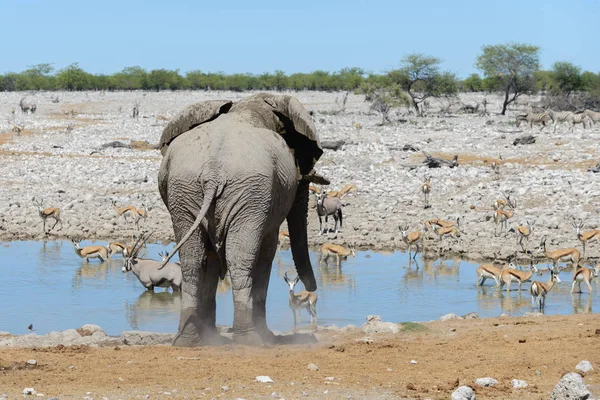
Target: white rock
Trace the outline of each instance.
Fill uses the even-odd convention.
[[[445,321],[458,319],[462,319],[461,317],[453,313],[450,313],[440,317],[439,321]]]
[[[35,359],[31,359],[27,361],[27,364],[30,365],[37,365],[37,361]]]
[[[27,395],[32,395],[36,394],[36,392],[34,388],[24,388],[22,392],[22,394]]]
[[[490,387],[496,385],[494,384],[498,384],[498,382],[496,379],[488,377],[484,377],[486,378],[479,378],[475,380],[475,383],[480,386],[486,387]]]
[[[523,380],[513,379],[512,382],[512,387],[516,389],[529,387],[527,382]]]
[[[584,400],[589,398],[591,394],[584,383],[582,377],[577,373],[568,373],[562,377],[555,387],[550,396],[550,400],[562,400],[566,399],[575,400]]]
[[[309,364],[308,365],[308,369],[312,371],[318,371],[319,369],[319,368],[316,364],[312,363],[311,363]]]
[[[591,362],[587,361],[588,360],[584,360],[580,362],[579,362],[576,367],[576,370],[586,373],[592,371],[593,369]]]
[[[410,363],[411,364],[415,365],[416,363],[417,365],[417,361],[415,360],[411,360]]]
[[[257,382],[264,383],[274,383],[274,381],[268,376],[257,376],[256,379]]]
[[[461,386],[455,390],[452,394],[451,396],[451,400],[476,400],[476,396],[474,391],[471,387],[467,386]]]

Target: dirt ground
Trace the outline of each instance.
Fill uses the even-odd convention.
[[[600,396],[600,377],[596,371],[600,365],[600,323],[595,314],[569,316],[501,318],[406,324],[398,335],[372,335],[368,341],[362,332],[323,331],[317,344],[301,346],[279,346],[257,348],[234,345],[188,349],[165,346],[105,348],[73,347],[58,347],[46,349],[26,349],[4,348],[0,353],[0,393],[7,393],[10,399],[20,395],[24,388],[31,387],[48,397],[71,398],[220,398],[372,398],[447,399],[458,385],[472,385],[479,399],[546,399],[563,374],[573,371],[580,360],[589,360],[596,369],[583,378],[595,396]],[[474,380],[481,377],[494,377],[500,384],[490,388],[482,388],[475,385]],[[512,378],[528,381],[529,387],[524,389],[512,389]],[[268,375],[275,383],[259,383],[254,380],[260,375]],[[317,364],[318,371],[308,370],[309,363]],[[34,367],[26,364],[31,358],[38,362]]]

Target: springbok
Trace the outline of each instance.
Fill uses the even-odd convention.
[[[499,199],[495,200],[493,206],[494,210],[509,208],[514,210],[517,206],[517,204],[516,200],[512,200],[510,197],[510,193],[506,192],[505,191],[504,198],[505,199]]]
[[[316,292],[302,291],[294,294],[294,289],[299,280],[299,276],[292,280],[288,279],[287,272],[284,275],[284,279],[289,287],[289,306],[293,313],[294,317],[294,331],[296,331],[297,323],[300,319],[300,312],[302,308],[307,310],[311,317],[311,324],[317,324],[317,314],[316,305],[318,300],[318,296]],[[298,313],[298,320],[296,317],[296,310]]]
[[[530,293],[532,297],[532,305],[533,307],[537,306],[540,310],[544,309],[546,296],[551,289],[553,288],[555,283],[557,284],[562,283],[557,273],[554,269],[550,269],[550,276],[548,282],[533,281],[530,287]]]
[[[532,231],[533,233],[533,228],[535,224],[535,220],[530,225],[529,221],[526,221],[526,225],[521,225],[514,229],[511,228],[510,232],[514,230],[517,236],[517,244],[520,245],[524,253],[526,253],[526,245],[527,247]],[[522,244],[525,239],[525,245]]]
[[[44,200],[42,199],[38,200],[34,197],[32,200],[38,208],[39,215],[43,221],[43,232],[46,233],[45,227],[47,218],[52,218],[56,221],[50,230],[53,230],[56,225],[60,222],[62,229],[62,222],[60,216],[60,212],[59,208],[44,208],[43,205]]]
[[[512,218],[514,214],[514,211],[509,211],[499,208],[495,211],[493,219],[495,224],[494,235],[498,237],[497,230],[499,224],[500,226],[500,233],[502,233],[504,229],[508,229],[508,219]]]
[[[486,279],[494,279],[495,283],[495,286],[500,286],[500,276],[503,270],[508,269],[517,269],[515,265],[512,261],[516,255],[512,255],[507,258],[507,263],[500,267],[494,264],[485,263],[480,265],[476,270],[477,276],[477,285],[482,287]]]
[[[416,250],[412,258],[415,259],[420,247],[423,245],[424,234],[426,228],[423,229],[423,233],[419,231],[414,231],[408,234],[409,225],[402,226],[404,227],[399,227],[401,231],[401,237],[403,242],[407,245],[408,250],[408,254],[409,260],[411,257],[411,249],[414,244],[416,246]]]
[[[330,256],[335,256],[337,265],[339,268],[341,265],[341,260],[345,260],[349,255],[356,257],[355,247],[345,248],[344,246],[328,243],[324,243],[321,248],[321,258],[320,262],[325,262],[326,265]]]
[[[438,218],[434,218],[424,221],[425,228],[424,229],[424,233],[426,233],[426,238],[430,240],[430,233],[435,231],[436,227],[446,228],[455,227],[460,228],[460,217],[457,217],[456,222],[442,220]]]
[[[348,194],[359,189],[357,187],[355,184],[347,184],[340,190],[332,191],[328,191],[326,195],[330,198],[332,198],[336,197],[342,199]]]
[[[173,292],[177,292],[181,289],[182,281],[182,273],[180,264],[171,262],[167,263],[161,270],[159,268],[163,262],[160,261],[138,258],[139,251],[152,234],[151,232],[144,239],[144,235],[140,236],[134,245],[132,252],[125,255],[125,263],[122,269],[123,274],[131,270],[134,273],[142,285],[150,291],[154,291],[154,287],[172,288]],[[168,258],[168,253],[160,254],[164,261]]]
[[[583,222],[575,222],[575,220],[572,224],[576,231],[577,239],[581,242],[583,249],[583,256],[585,259],[586,251],[586,243],[594,241],[592,240],[600,241],[600,230],[593,230],[581,232],[581,228],[583,227]]]
[[[115,254],[121,254],[123,258],[125,257],[127,253],[131,253],[133,248],[133,246],[132,245],[128,245],[124,243],[118,242],[110,242],[106,248],[107,248],[108,252],[108,258],[112,258]]]
[[[591,295],[593,291],[590,281],[595,278],[597,278],[600,274],[600,263],[593,268],[593,269],[585,267],[577,269],[574,274],[571,291],[571,293],[574,293],[575,285],[578,284],[578,293],[582,293],[581,288],[581,283],[585,283],[588,287]]]
[[[319,219],[319,235],[323,234],[322,223],[322,217],[325,216],[325,225],[326,223],[325,231],[326,235],[328,232],[327,228],[328,216],[332,214],[335,221],[335,225],[334,230],[337,234],[339,232],[337,228],[338,220],[340,224],[340,228],[342,228],[343,221],[342,208],[342,204],[341,199],[337,198],[329,198],[327,192],[321,189],[321,193],[316,193],[316,200],[317,204],[316,208]]]
[[[536,249],[538,253],[542,254],[553,262],[553,269],[557,271],[558,262],[562,261],[571,262],[575,271],[576,271],[579,265],[581,257],[580,253],[577,249],[573,248],[558,249],[551,251],[547,251],[546,246],[546,235],[541,240],[538,248]]]
[[[430,184],[431,178],[429,177],[425,177],[425,180],[421,187],[421,190],[424,196],[424,208],[426,209],[431,207],[429,200],[431,190],[431,186]]]
[[[499,157],[497,160],[493,160],[490,164],[490,167],[494,174],[495,179],[499,179],[500,171],[500,166],[503,161],[502,155],[499,155]]]
[[[113,207],[118,214],[124,218],[126,222],[130,222],[128,218],[134,219],[137,214],[137,210],[134,206],[130,205],[123,207],[119,208],[116,203],[116,200],[113,199],[111,200]]]
[[[518,290],[520,291],[523,283],[531,281],[531,279],[534,273],[537,272],[537,269],[532,260],[530,263],[530,271],[522,271],[510,269],[505,269],[501,272],[500,277],[500,285],[501,289],[506,283],[507,287],[507,293],[510,293],[510,289],[512,281],[518,282]]]
[[[79,245],[82,239],[78,238],[71,239],[74,246],[75,253],[80,257],[84,259],[87,264],[90,258],[98,258],[102,262],[108,261],[108,251],[106,247],[100,245],[96,245],[81,247]]]
[[[139,230],[139,222],[142,218],[144,220],[144,224],[146,222],[148,214],[148,209],[145,203],[142,203],[142,208],[140,209],[135,208],[134,221],[137,230],[138,228]]]
[[[287,230],[283,230],[279,232],[278,237],[278,250],[280,250],[283,243],[286,239],[289,240],[289,233]]]

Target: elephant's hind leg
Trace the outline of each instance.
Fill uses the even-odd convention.
[[[258,259],[253,271],[253,284],[251,293],[253,304],[253,319],[256,331],[262,339],[264,343],[275,343],[275,335],[268,329],[266,319],[266,300],[272,267],[272,263],[275,256],[277,243],[277,230],[270,234],[266,235],[262,243]]]
[[[229,231],[225,246],[227,265],[230,273],[234,305],[233,338],[238,342],[251,345],[262,344],[262,339],[256,330],[255,323],[256,316],[260,311],[255,314],[254,309],[256,303],[252,296],[257,294],[257,290],[254,286],[256,280],[262,282],[257,270],[258,257],[261,249],[261,238],[263,230],[262,224],[253,221],[252,223],[238,224],[236,232]]]
[[[220,269],[218,260],[207,237],[206,233],[201,230],[195,233],[191,237],[182,247],[180,251],[180,258],[183,277],[182,289],[182,305],[179,328],[173,345],[189,347],[193,346],[222,343],[222,339],[216,329],[216,291]],[[177,231],[186,232],[189,226]]]

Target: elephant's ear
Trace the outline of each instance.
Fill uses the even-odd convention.
[[[288,145],[294,154],[302,180],[308,176],[315,176],[313,169],[314,166],[323,153],[316,130],[315,126],[310,114],[306,109],[295,97],[287,95],[279,96],[276,95],[268,96],[263,97],[264,101],[272,107],[275,114],[282,123],[284,127],[284,131],[280,132]]]
[[[164,129],[159,144],[159,148],[164,156],[168,145],[179,135],[192,129],[197,126],[215,119],[220,115],[228,112],[233,104],[232,101],[220,100],[213,100],[211,101],[205,101],[194,104],[187,107],[173,118]]]

